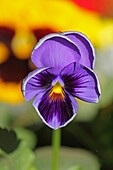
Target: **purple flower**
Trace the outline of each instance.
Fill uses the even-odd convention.
[[[32,61],[38,69],[37,69],[30,73],[28,75],[23,81],[22,89],[25,99],[28,101],[35,97],[33,105],[39,115],[45,124],[54,129],[57,129],[66,125],[74,118],[78,110],[78,104],[75,97],[87,102],[98,102],[100,94],[100,87],[98,79],[96,75],[93,71],[95,55],[93,47],[89,40],[82,34],[78,32],[65,32],[60,34],[50,34],[41,39],[34,49],[31,57]]]

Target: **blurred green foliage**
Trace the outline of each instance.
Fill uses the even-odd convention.
[[[13,170],[11,169],[16,170],[36,170],[35,166],[34,165],[35,156],[32,149],[33,149],[36,143],[36,139],[34,133],[28,130],[18,128],[15,130],[16,132],[17,137],[20,141],[20,143],[16,149],[12,152],[8,154],[4,151],[1,152],[0,157],[0,166],[2,170]],[[5,140],[9,140],[9,139],[8,135],[7,135]],[[13,143],[15,142],[13,138]]]
[[[2,138],[4,134],[5,136],[5,140],[8,141],[10,136],[10,140],[12,143],[13,144],[19,140],[20,140],[20,142],[16,148],[12,152],[8,153],[6,153],[6,149],[2,148],[0,151],[0,168],[3,170],[39,170],[46,170],[44,169],[50,170],[51,168],[51,162],[52,158],[51,153],[51,148],[49,147],[44,147],[40,149],[33,151],[34,148],[36,144],[36,139],[37,141],[35,134],[31,131],[24,128],[17,128],[15,131],[15,132],[2,129],[1,128],[2,134]],[[100,169],[100,165],[98,159],[91,153],[85,150],[79,149],[73,149],[65,148],[61,148],[60,152],[59,163],[59,170],[87,170],[87,167],[90,167],[90,170],[98,170]],[[8,148],[8,146],[5,147]],[[6,134],[7,131],[7,136]],[[15,139],[14,137],[15,135]]]
[[[75,149],[64,147],[63,146],[60,150],[59,161],[59,170],[88,170],[86,169],[95,170],[100,170],[100,165],[98,160],[95,155],[85,150],[81,149]],[[51,149],[49,147],[45,147],[36,151],[36,157],[37,161],[36,162],[36,166],[39,167],[40,170],[44,170],[47,169],[47,170],[51,169],[51,159],[52,161],[51,153]]]

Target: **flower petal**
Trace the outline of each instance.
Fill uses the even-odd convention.
[[[41,93],[40,98],[38,95],[36,98],[33,103],[33,105],[41,118],[45,124],[54,129],[57,129],[62,127],[68,124],[75,116],[78,110],[78,105],[75,99],[70,95],[66,93],[65,92],[65,96],[64,100],[57,99],[53,100],[51,100],[50,95],[50,89],[49,89],[42,95]]]
[[[92,69],[94,68],[94,64],[95,54],[93,46],[86,36],[79,32],[63,32],[65,33],[61,33],[71,39],[76,45],[80,52],[81,56],[81,57],[79,61],[79,63],[87,67]]]
[[[65,66],[73,62],[75,62],[79,60],[80,58],[80,53],[78,49],[74,43],[68,37],[58,34],[50,34],[41,39],[34,49],[31,57],[33,62],[36,66],[40,68],[43,67],[55,67],[58,72]]]
[[[42,69],[37,69],[28,74],[28,76],[23,80],[22,87],[22,91],[24,96],[27,101],[31,100],[31,99],[39,93],[45,91],[50,85],[51,87],[51,83],[55,75],[54,75],[49,72],[52,69],[50,68],[44,68]]]
[[[95,73],[90,69],[78,63],[73,63],[71,64],[70,64],[63,69],[60,74],[61,74],[61,77],[64,82],[66,91],[75,97],[79,98],[87,102],[98,102],[98,101],[100,94],[100,87],[98,79]]]

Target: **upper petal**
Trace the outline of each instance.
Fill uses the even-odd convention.
[[[47,91],[39,96],[39,94],[36,98],[33,103],[33,105],[35,108],[38,114],[41,118],[45,124],[54,129],[57,129],[62,127],[68,124],[75,116],[78,110],[78,105],[75,99],[70,95],[66,93],[64,95],[64,99],[62,100],[58,97],[56,95],[55,99],[52,98],[51,100],[50,95],[50,89],[47,90]]]
[[[93,46],[88,38],[83,34],[79,32],[63,32],[65,33],[61,33],[71,39],[76,45],[80,52],[81,56],[80,61],[79,59],[79,63],[83,65],[92,69],[94,68],[95,56],[95,52]]]
[[[22,91],[24,96],[27,101],[31,100],[32,98],[38,94],[47,90],[47,87],[48,89],[51,85],[51,83],[53,79],[56,76],[49,72],[51,70],[51,68],[44,68],[42,69],[37,69],[28,74],[28,76],[23,80],[22,87]]]
[[[72,95],[78,98],[87,102],[98,102],[98,101],[100,94],[100,87],[98,79],[95,73],[90,69],[78,63],[71,63],[62,70],[60,74],[61,74],[61,77],[64,82],[66,91],[67,91]]]
[[[76,45],[67,37],[63,35],[59,34],[49,34],[40,40],[34,49],[32,53],[32,54],[31,58],[33,62],[36,66],[40,68],[41,67],[55,67],[58,72],[64,67],[69,64],[73,62],[77,62],[80,58],[80,53]]]

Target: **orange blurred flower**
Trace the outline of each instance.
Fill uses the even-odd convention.
[[[74,3],[79,5],[79,6],[84,8],[88,10],[94,11],[98,13],[103,16],[108,17],[113,17],[113,0],[97,0],[99,1],[93,0],[72,0]]]

